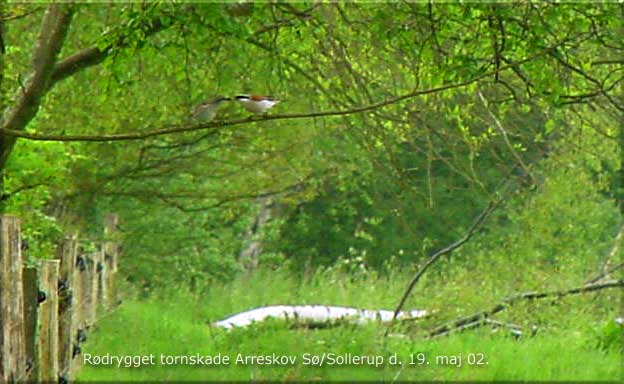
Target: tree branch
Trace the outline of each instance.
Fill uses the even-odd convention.
[[[410,282],[394,312],[394,320],[397,317],[416,284],[429,267],[434,263],[442,256],[450,253],[461,246],[469,240],[496,208],[501,199],[495,201],[491,201],[485,209],[480,214],[471,226],[466,234],[460,239],[433,254],[419,270]]]
[[[128,47],[128,42],[126,36],[122,35],[103,49],[95,47],[87,48],[77,52],[61,61],[55,66],[50,79],[50,86],[82,70],[100,63],[104,61],[108,56],[113,48]],[[157,16],[156,18],[148,20],[136,27],[143,32],[145,37],[147,37],[165,29],[166,27]]]
[[[152,191],[148,194],[140,191],[136,192],[125,192],[121,191],[107,192],[99,192],[104,196],[120,196],[133,198],[140,201],[148,202],[158,200],[175,208],[182,212],[191,213],[207,211],[220,207],[226,204],[238,201],[258,198],[287,196],[295,194],[305,188],[307,181],[311,176],[304,180],[295,184],[285,186],[275,190],[255,193],[246,193],[222,197],[215,202],[207,205],[197,206],[187,206],[180,202],[184,200],[198,200],[221,197],[218,195],[210,195],[202,193],[188,193],[180,192],[176,193],[156,192]]]
[[[510,324],[486,318],[479,318],[459,326],[450,328],[439,333],[428,337],[432,338],[446,336],[454,332],[459,332],[467,330],[476,328],[487,325],[491,325],[494,327],[504,327],[510,329],[511,333],[516,336],[520,336],[522,333],[522,329],[518,326],[514,324]]]
[[[36,114],[42,99],[47,90],[53,66],[64,42],[71,20],[72,12],[70,6],[61,4],[52,4],[46,9],[33,57],[31,75],[24,88],[17,91],[14,106],[8,109],[5,113],[2,120],[2,136],[0,136],[0,169],[3,168],[16,140],[16,136],[8,134],[3,130],[20,132]]]
[[[624,263],[611,267],[611,261],[618,252],[620,247],[621,240],[624,234],[624,224],[622,224],[617,235],[615,239],[612,247],[605,258],[602,265],[600,274],[593,278],[587,281],[586,284],[590,284],[595,283],[609,276],[609,274],[623,267]]]
[[[27,85],[18,91],[15,97],[15,106],[6,111],[0,129],[0,169],[3,168],[11,152],[15,142],[30,121],[36,114],[41,103],[43,96],[58,82],[88,67],[101,63],[110,53],[114,47],[124,47],[129,45],[126,35],[121,35],[106,47],[102,49],[95,47],[84,49],[72,55],[57,63],[56,60],[64,41],[72,17],[71,6],[59,4],[51,4],[46,11],[33,57],[32,73]],[[139,24],[135,27],[141,30],[146,37],[166,28],[158,16]]]
[[[496,70],[480,74],[462,82],[443,85],[423,90],[416,90],[378,102],[345,110],[339,110],[311,113],[300,113],[243,118],[227,121],[219,121],[201,124],[172,125],[165,128],[143,132],[106,135],[49,135],[28,133],[6,127],[0,128],[0,133],[5,135],[38,141],[67,141],[102,142],[136,140],[140,140],[152,137],[200,130],[245,124],[256,121],[262,121],[309,118],[335,116],[342,116],[365,112],[385,107],[414,97],[442,92],[467,86],[495,74]],[[498,68],[498,72],[510,69],[515,66],[534,60],[545,55],[557,46],[553,46],[545,49],[537,54],[504,67]]]
[[[500,302],[487,310],[478,312],[473,314],[439,326],[428,332],[428,337],[434,337],[449,334],[451,331],[464,329],[472,324],[478,323],[491,316],[507,309],[514,304],[520,301],[527,300],[533,300],[554,297],[560,298],[565,296],[591,292],[608,288],[620,287],[624,287],[624,279],[618,279],[616,280],[610,280],[600,283],[588,284],[564,290],[541,292],[527,292],[512,296]]]
[[[39,182],[31,184],[25,184],[18,187],[12,191],[10,192],[4,192],[0,194],[0,202],[8,200],[14,196],[22,192],[29,190],[35,189],[42,186],[48,186],[48,184],[49,179],[42,182]]]
[[[504,141],[508,149],[523,170],[530,178],[532,183],[534,184],[536,183],[535,179],[532,174],[528,167],[514,148],[512,144],[509,139],[507,132],[502,125],[498,119],[494,114],[489,107],[489,103],[483,95],[480,90],[477,93],[486,111],[492,119],[498,129],[502,135]]]

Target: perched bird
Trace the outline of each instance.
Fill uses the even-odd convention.
[[[280,101],[269,96],[245,95],[236,95],[236,100],[240,102],[244,108],[253,113],[256,114],[266,113],[268,110],[280,102]]]
[[[205,122],[210,121],[215,117],[217,110],[222,103],[226,101],[231,100],[231,98],[219,95],[212,99],[206,101],[198,105],[193,109],[192,113],[192,117],[194,120],[201,121]]]

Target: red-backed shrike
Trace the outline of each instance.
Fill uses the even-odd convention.
[[[214,118],[218,109],[220,105],[226,101],[231,100],[231,98],[223,96],[217,96],[214,98],[203,102],[195,107],[192,112],[192,117],[194,120],[201,121],[205,122],[210,121]]]
[[[234,98],[241,103],[244,108],[251,112],[255,114],[260,114],[265,113],[271,108],[281,101],[268,96],[246,95],[238,95]]]

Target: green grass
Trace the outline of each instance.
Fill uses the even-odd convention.
[[[128,367],[85,365],[77,376],[80,381],[231,380],[541,380],[622,380],[622,355],[617,346],[600,348],[600,330],[618,310],[611,305],[620,293],[610,292],[562,300],[555,303],[523,305],[501,314],[498,319],[519,323],[524,326],[536,325],[540,328],[536,336],[514,339],[504,331],[493,332],[485,328],[431,340],[421,338],[418,327],[396,329],[384,338],[385,327],[380,325],[354,326],[347,325],[328,329],[291,328],[276,320],[229,332],[209,326],[210,322],[240,311],[268,304],[313,304],[348,305],[367,308],[392,308],[406,283],[408,274],[398,274],[385,278],[368,275],[353,278],[335,271],[320,273],[301,282],[284,270],[261,272],[251,277],[242,277],[229,284],[208,289],[201,296],[181,291],[143,300],[128,298],[122,305],[103,317],[83,348],[83,355],[146,356],[154,355],[154,364],[141,367]],[[501,298],[475,294],[478,289],[489,291],[481,282],[464,282],[463,289],[431,280],[416,293],[410,308],[438,308],[437,314],[421,323],[423,328],[477,309]],[[159,362],[161,354],[172,356],[230,356],[230,365],[164,365]],[[236,364],[235,359],[239,356],[271,355],[295,357],[296,363],[282,366]],[[327,354],[359,356],[383,356],[384,364],[380,366],[338,364],[328,365]],[[325,353],[325,367],[305,364],[304,357],[321,356]],[[443,360],[453,358],[461,359],[461,364],[443,364]],[[388,363],[389,357],[396,354],[402,365]],[[417,364],[423,356],[429,364]],[[469,364],[473,359],[484,364]]]

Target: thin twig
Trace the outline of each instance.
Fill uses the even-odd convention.
[[[533,184],[535,184],[535,180],[527,165],[526,165],[513,146],[509,139],[508,134],[498,119],[490,109],[488,101],[479,90],[477,93],[487,112],[494,122],[496,126],[501,133],[504,141],[508,149],[522,168],[525,174],[526,174],[530,177]]]
[[[613,272],[623,267],[624,263],[621,263],[613,267],[610,266],[612,258],[616,255],[619,250],[622,237],[624,233],[624,222],[620,227],[619,231],[617,235],[614,240],[614,243],[604,260],[601,268],[601,272],[596,276],[585,283],[587,284],[591,284],[603,279]]]
[[[610,267],[610,268],[594,278],[588,281],[586,284],[592,284],[597,282],[608,276],[612,273],[620,269],[624,268],[624,262],[620,263],[615,265],[616,266]]]

